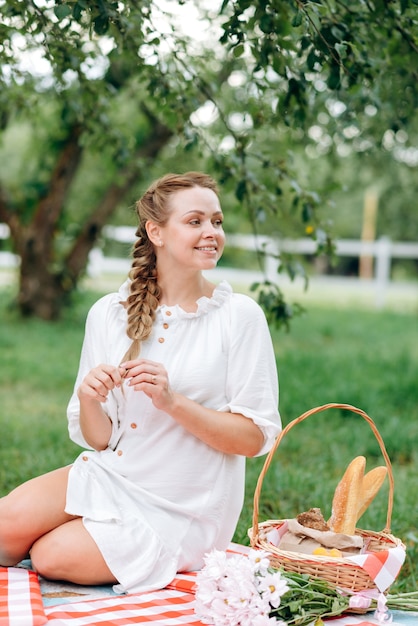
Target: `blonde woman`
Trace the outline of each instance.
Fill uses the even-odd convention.
[[[78,375],[68,408],[69,436],[84,449],[73,464],[25,482],[0,501],[0,564],[10,567],[29,555],[33,566],[45,578],[65,580],[85,585],[114,584],[116,593],[137,592],[165,587],[177,572],[201,568],[203,555],[213,548],[226,549],[233,536],[243,503],[246,458],[267,453],[280,429],[277,372],[268,326],[260,308],[251,297],[235,293],[225,281],[216,286],[202,273],[215,267],[224,249],[223,215],[215,181],[204,173],[190,172],[183,175],[168,174],[151,185],[136,205],[139,221],[130,277],[117,292],[104,296],[89,310]]]

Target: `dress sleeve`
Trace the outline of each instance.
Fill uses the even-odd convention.
[[[231,308],[230,329],[230,339],[226,388],[228,404],[218,410],[243,414],[257,424],[264,434],[264,444],[257,456],[266,454],[272,446],[281,429],[281,420],[278,408],[279,395],[276,362],[270,333],[264,313],[259,305],[250,297],[239,294],[234,294]]]
[[[85,440],[81,432],[79,420],[80,408],[77,390],[83,379],[90,370],[101,363],[109,363],[108,347],[109,343],[107,338],[109,325],[108,317],[113,293],[100,299],[91,307],[86,320],[84,340],[82,346],[79,367],[72,395],[67,408],[68,427],[70,439],[82,447],[91,448]],[[116,403],[112,393],[109,393],[107,401],[102,405],[103,409],[109,416],[112,422],[112,433],[109,443],[110,448],[119,437],[118,430]]]

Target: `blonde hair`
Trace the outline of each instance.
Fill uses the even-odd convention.
[[[130,287],[130,292],[127,300],[121,303],[127,310],[128,319],[126,332],[132,343],[121,362],[138,357],[141,342],[147,339],[150,334],[161,295],[158,280],[155,249],[147,234],[146,223],[151,221],[161,226],[166,224],[170,216],[170,196],[177,191],[197,187],[209,188],[219,196],[217,184],[210,176],[200,172],[188,172],[184,174],[176,174],[170,173],[153,182],[141,198],[137,201],[135,206],[139,221],[136,233],[137,240],[134,245],[132,254],[133,260],[129,276],[131,280]]]

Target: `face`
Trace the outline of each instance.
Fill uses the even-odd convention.
[[[224,250],[225,236],[223,229],[223,216],[218,197],[212,190],[200,187],[195,187],[174,192],[170,199],[170,217],[164,227],[158,227],[159,236],[156,241],[157,257],[162,259],[167,258],[171,264],[176,264],[188,269],[205,270],[215,267]],[[163,246],[157,247],[161,240]]]

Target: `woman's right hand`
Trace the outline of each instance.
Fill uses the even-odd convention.
[[[116,387],[120,387],[123,381],[123,377],[125,373],[125,369],[106,364],[100,364],[89,372],[82,381],[77,392],[79,399],[85,398],[83,399],[95,400],[103,403],[107,400],[108,393]]]

